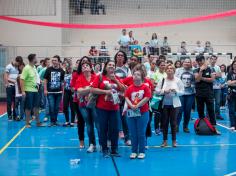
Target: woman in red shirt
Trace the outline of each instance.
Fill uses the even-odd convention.
[[[78,133],[80,144],[80,148],[84,148],[84,133],[85,123],[83,118],[79,110],[78,105],[79,100],[78,102],[76,83],[79,76],[82,72],[81,71],[81,67],[80,65],[84,62],[91,62],[89,58],[86,55],[79,60],[76,61],[76,65],[77,65],[75,69],[72,74],[71,83],[71,90],[73,93],[73,104],[74,110],[77,115],[77,123]]]
[[[87,128],[87,132],[89,139],[89,147],[87,151],[89,153],[96,151],[96,141],[94,131],[94,123],[97,118],[96,111],[96,109],[94,108],[88,108],[86,107],[89,93],[90,93],[91,85],[93,81],[96,76],[93,71],[92,68],[92,64],[89,62],[84,62],[80,65],[82,73],[82,74],[79,75],[77,79],[76,86],[79,99],[79,110],[82,115],[83,118],[86,123]]]
[[[149,107],[148,102],[151,97],[151,91],[149,87],[144,83],[145,75],[144,71],[142,69],[138,70],[134,70],[133,75],[133,85],[129,86],[125,93],[125,99],[128,105],[128,109],[126,112],[127,120],[129,129],[131,136],[132,152],[130,156],[131,159],[135,159],[137,156],[140,160],[141,159],[145,158],[146,133],[146,129],[148,124],[149,118]]]
[[[96,103],[99,126],[100,140],[102,147],[103,156],[105,157],[109,157],[108,148],[107,144],[108,136],[110,137],[111,143],[111,155],[115,156],[119,156],[118,151],[118,134],[119,130],[118,125],[118,119],[120,118],[119,109],[119,100],[118,95],[119,91],[124,91],[124,85],[120,82],[119,78],[116,77],[114,73],[115,71],[115,65],[114,61],[109,61],[107,62],[106,62],[102,73],[102,77],[100,79],[100,75],[97,76],[93,82],[92,86],[91,93],[96,94],[98,95],[97,104]]]

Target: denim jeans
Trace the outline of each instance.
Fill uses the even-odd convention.
[[[225,87],[221,89],[221,99],[220,103],[221,101],[220,106],[225,106],[226,102],[227,92],[228,94],[228,89],[229,88]]]
[[[99,126],[100,138],[101,143],[102,147],[102,151],[104,152],[108,151],[107,141],[109,135],[111,142],[111,149],[112,151],[116,151],[118,148],[118,135],[119,131],[118,124],[118,118],[120,118],[120,114],[119,110],[116,111],[112,110],[110,111],[98,108],[97,109],[97,114]]]
[[[220,109],[221,95],[221,89],[214,89],[214,104],[215,108],[214,106],[215,110],[215,115],[216,117],[220,116]]]
[[[94,108],[79,107],[80,112],[86,124],[87,128],[87,132],[89,139],[89,145],[92,144],[95,146],[96,146],[96,142],[94,128],[94,123],[96,127],[98,132],[98,137],[100,136],[99,133],[99,125],[98,125],[96,109]]]
[[[51,93],[47,95],[49,105],[49,109],[50,119],[52,123],[58,122],[57,121],[57,117],[59,110],[59,106],[62,96],[62,94],[60,93]]]
[[[123,108],[125,107],[121,106],[120,107],[120,113],[119,126],[119,130],[124,132],[124,139],[126,143],[128,141],[130,137],[129,138],[129,133],[127,121],[125,116],[123,114],[122,116]]]
[[[24,118],[24,114],[25,102],[24,97],[20,96],[21,97],[16,97],[15,100],[15,108],[16,116],[19,116],[22,120]]]
[[[69,122],[74,123],[75,119],[75,113],[73,105],[73,99],[71,90],[64,90],[63,103],[63,110],[65,117],[66,122]],[[69,114],[69,108],[70,106],[71,114],[70,112],[71,118],[71,119],[70,121]]]
[[[142,113],[141,117],[127,117],[127,121],[129,129],[131,141],[132,147],[132,153],[145,153],[146,137],[146,131],[149,119],[149,112],[146,112]]]
[[[15,86],[9,86],[6,88],[7,104],[7,110],[8,118],[14,117],[14,118],[16,117],[15,108]],[[12,108],[12,104],[13,102],[13,106]]]
[[[41,109],[45,109],[46,104],[44,92],[44,86],[42,83],[39,88],[39,97],[40,99],[39,106]]]
[[[180,109],[179,107],[179,113],[177,119],[177,125],[179,126],[182,119],[182,115],[184,115],[184,117],[183,128],[187,128],[189,123],[192,107],[193,104],[195,100],[195,95],[193,94],[191,95],[184,95],[180,97],[181,105],[182,105]]]
[[[202,97],[196,96],[197,108],[198,113],[199,117],[200,118],[204,118],[205,116],[204,109],[206,104],[207,111],[210,119],[211,124],[214,126],[216,125],[215,115],[214,106],[214,99],[207,97]]]
[[[231,127],[236,127],[236,97],[231,97],[228,99],[228,103],[229,113],[230,123]]]

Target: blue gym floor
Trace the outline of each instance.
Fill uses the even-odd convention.
[[[223,114],[226,120],[217,122],[223,125],[217,127],[223,134],[220,136],[196,136],[193,130],[193,120],[190,124],[191,132],[190,134],[183,133],[181,127],[178,136],[177,134],[178,148],[169,147],[164,149],[159,147],[162,141],[162,135],[158,136],[154,135],[148,139],[148,144],[149,148],[146,152],[146,159],[142,160],[129,160],[130,148],[125,146],[121,140],[119,150],[122,157],[118,158],[110,158],[104,159],[100,152],[89,154],[86,153],[86,149],[79,149],[78,144],[77,127],[70,128],[60,127],[46,127],[36,128],[33,121],[32,128],[28,129],[24,128],[24,122],[8,122],[6,115],[0,117],[0,166],[0,176],[9,176],[50,175],[61,175],[65,176],[69,175],[84,176],[114,176],[118,175],[123,176],[167,176],[171,175],[182,176],[195,176],[233,175],[236,171],[236,134],[227,129],[229,123],[226,113]],[[82,159],[79,165],[70,165],[70,159]],[[59,115],[60,122],[63,123],[64,119],[63,115]],[[41,119],[45,116],[41,113]],[[196,117],[196,113],[193,113],[193,117]],[[170,136],[169,138],[169,144],[171,144]]]

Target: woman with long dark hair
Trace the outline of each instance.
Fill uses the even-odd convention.
[[[91,93],[98,95],[97,104],[96,102],[97,111],[99,126],[99,133],[100,140],[102,147],[103,156],[105,157],[109,157],[108,147],[107,145],[108,135],[111,141],[111,155],[115,156],[119,156],[118,151],[118,131],[119,133],[118,124],[118,119],[120,118],[119,105],[119,97],[118,93],[124,91],[124,85],[122,84],[117,76],[115,76],[115,62],[113,61],[109,61],[105,63],[104,69],[102,73],[102,78],[98,75],[93,82],[91,90]]]
[[[229,113],[231,129],[235,131],[236,131],[236,61],[233,61],[231,65],[231,70],[228,74],[227,76],[228,92],[228,103]]]
[[[91,89],[91,85],[94,80],[96,76],[93,71],[92,66],[93,65],[89,62],[84,62],[78,66],[82,68],[79,68],[82,72],[78,77],[77,79],[76,86],[78,94],[79,100],[79,110],[86,124],[87,128],[87,132],[89,139],[89,147],[87,151],[89,153],[96,151],[96,142],[94,128],[94,123],[96,126],[98,130],[97,116],[95,107],[89,108],[87,107],[88,97]]]

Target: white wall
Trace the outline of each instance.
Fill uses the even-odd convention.
[[[54,45],[60,46],[62,42],[62,30],[59,28],[51,28],[24,24],[16,23],[0,20],[0,44],[7,46],[56,46]],[[14,53],[24,56],[26,56],[30,53],[35,53],[39,55],[51,54],[60,54],[61,50],[57,48],[52,49],[45,47],[10,47],[10,55],[15,58]],[[61,11],[62,5],[61,0],[56,0],[56,12],[55,16],[17,16],[17,18],[21,18],[31,20],[35,20],[51,22],[62,22],[62,9]],[[56,51],[57,53],[53,52]]]

